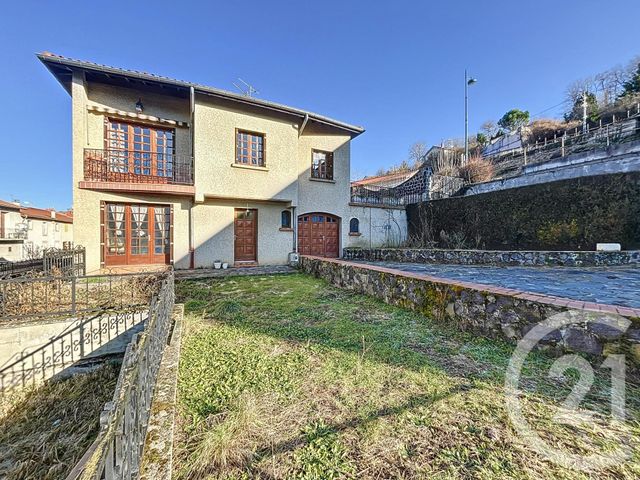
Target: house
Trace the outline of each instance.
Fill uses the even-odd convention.
[[[359,219],[353,216],[350,201],[350,142],[365,129],[311,112],[194,83],[44,53],[37,56],[72,97],[72,143],[74,219],[76,223],[74,242],[87,248],[87,270],[124,265],[172,264],[177,268],[209,267],[217,260],[240,266],[288,263],[290,252],[338,257],[343,249],[368,235],[358,229]]]
[[[62,248],[73,244],[73,218],[71,212],[57,212],[52,209],[44,209],[22,206],[18,203],[0,200],[0,258],[9,261],[18,261],[40,256],[43,250],[50,248]]]

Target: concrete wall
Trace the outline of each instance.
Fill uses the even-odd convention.
[[[542,163],[528,165],[523,168],[522,174],[514,177],[471,185],[465,191],[464,195],[473,195],[513,188],[557,181],[591,176],[640,171],[640,142],[634,141],[589,152],[575,154]]]
[[[349,219],[345,223],[345,227],[348,231],[350,218],[357,218],[359,222],[360,235],[349,235],[348,247],[370,248],[387,247],[397,247],[402,245],[407,239],[407,218],[405,209],[381,208],[350,205]]]
[[[142,329],[147,316],[146,311],[115,314],[109,313],[86,319],[71,319],[54,322],[44,322],[0,327],[0,392],[29,385],[36,384],[64,371],[78,361],[100,356],[111,355],[124,352],[133,335]]]

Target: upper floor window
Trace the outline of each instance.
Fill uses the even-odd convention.
[[[312,150],[312,158],[311,177],[317,179],[333,180],[333,153],[319,150]]]
[[[42,225],[42,235],[48,235],[48,224],[47,222],[43,222]]]
[[[265,134],[238,130],[236,132],[236,155],[235,164],[263,167],[265,166]]]
[[[106,120],[105,141],[108,151],[108,157],[110,172],[150,176],[167,177],[173,177],[175,145],[175,131],[147,125],[124,122],[112,119]]]

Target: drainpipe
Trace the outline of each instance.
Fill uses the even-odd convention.
[[[195,116],[195,93],[194,88],[192,85],[189,92],[190,96],[190,116],[191,126],[190,130],[191,142],[191,174],[195,187],[195,122],[194,124]],[[189,210],[189,265],[191,269],[195,269],[195,253],[194,240],[193,217],[193,211],[195,196],[191,203]]]
[[[297,225],[298,225],[296,213],[296,208],[297,207],[293,206],[291,208],[292,212],[292,216],[293,238],[293,252],[297,254],[297,239],[298,229]]]

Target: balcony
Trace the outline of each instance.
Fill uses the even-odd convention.
[[[8,229],[0,230],[0,240],[27,240],[27,230],[23,229],[16,228],[12,230],[7,228]]]
[[[84,181],[80,181],[80,188],[110,191],[147,192],[165,193],[181,195],[186,194],[190,195],[194,193],[193,168],[193,158],[189,156],[137,151],[117,150],[84,149]]]

